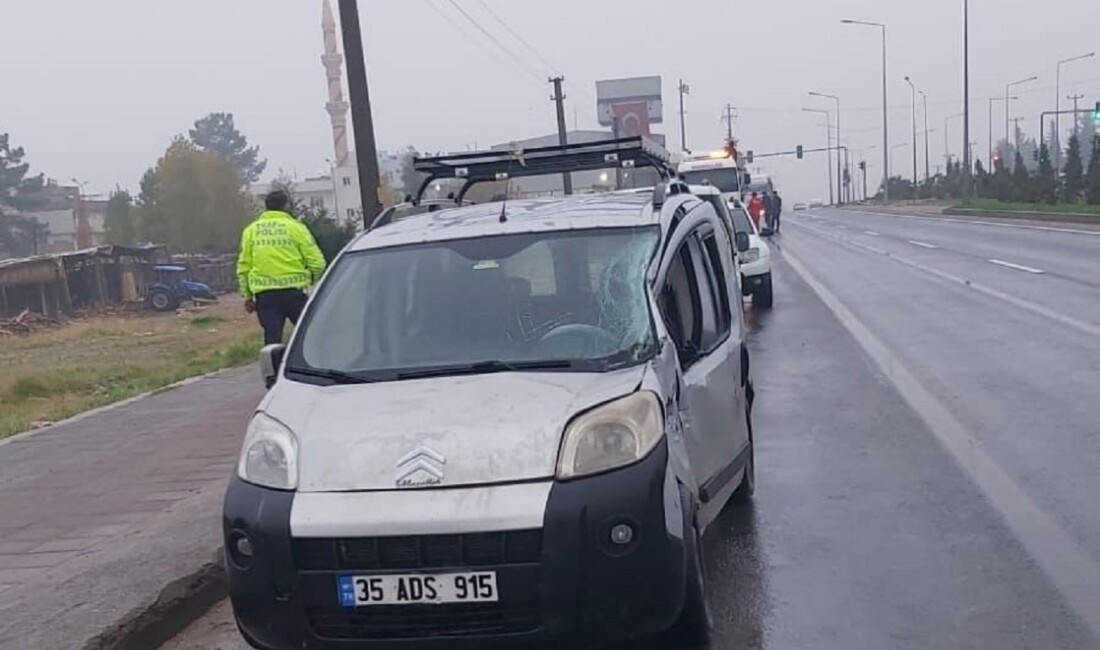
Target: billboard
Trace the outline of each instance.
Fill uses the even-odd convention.
[[[663,108],[661,96],[661,76],[656,76],[640,77],[597,81],[597,112],[600,126],[611,127],[618,121],[622,135],[649,135],[649,125],[663,123]]]

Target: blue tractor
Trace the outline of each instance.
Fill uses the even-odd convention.
[[[153,267],[155,278],[146,287],[146,304],[153,309],[160,312],[173,311],[186,301],[195,304],[217,302],[216,298],[208,284],[195,281],[189,277],[187,267],[172,265],[158,265]]]

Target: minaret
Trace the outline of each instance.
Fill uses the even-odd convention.
[[[336,23],[329,0],[324,0],[322,25],[323,29],[325,50],[322,59],[328,84],[328,101],[326,108],[330,116],[334,141],[336,167],[346,167],[349,160],[347,125],[348,103],[344,101],[342,82],[342,73],[343,57],[338,50]]]

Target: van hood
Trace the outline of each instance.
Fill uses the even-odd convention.
[[[637,390],[645,372],[645,365],[610,373],[509,373],[448,377],[359,385],[317,386],[280,379],[260,408],[292,429],[299,442],[299,492],[332,492],[463,486],[544,479],[554,477],[561,437],[566,425],[577,413]]]

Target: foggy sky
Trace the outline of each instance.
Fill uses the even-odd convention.
[[[740,108],[736,131],[744,147],[760,152],[825,145],[821,116],[801,112],[802,107],[831,108],[831,102],[806,96],[810,90],[842,96],[845,137],[867,157],[872,190],[881,174],[881,138],[881,62],[878,30],[840,25],[841,17],[878,21],[889,24],[891,144],[912,142],[907,74],[928,94],[932,167],[943,163],[944,119],[962,111],[961,0],[689,0],[679,3],[644,0],[484,0],[555,67],[553,71],[495,21],[478,0],[455,0],[514,53],[505,56],[445,0],[360,0],[377,138],[382,149],[460,150],[549,133],[556,129],[547,76],[556,71],[566,76],[568,123],[595,129],[595,80],[656,73],[664,77],[666,124],[655,129],[668,134],[671,149],[679,145],[676,84],[681,77],[692,86],[687,102],[688,146],[698,150],[720,147],[726,128],[719,120],[727,101]],[[321,0],[95,0],[0,0],[6,55],[0,59],[0,128],[26,149],[33,170],[67,183],[72,176],[89,183],[89,192],[136,187],[142,172],[163,152],[173,135],[185,133],[194,120],[213,110],[234,112],[238,126],[269,160],[269,175],[283,168],[302,176],[323,170],[332,152],[322,65]],[[1040,111],[1054,109],[1056,61],[1099,48],[1096,0],[972,0],[972,138],[977,158],[986,158],[988,96],[1003,94],[1007,82],[1039,74],[1039,81],[1015,90],[1014,114],[1026,118],[1021,126],[1034,135]],[[789,198],[827,197],[824,159],[769,161],[767,165]],[[1100,98],[1099,57],[1063,67],[1062,94],[1083,93],[1089,106]],[[896,150],[894,172],[910,176],[913,156],[908,148]],[[962,151],[962,120],[954,120],[950,132],[952,153]],[[994,137],[1004,137],[1003,105],[994,109]]]

